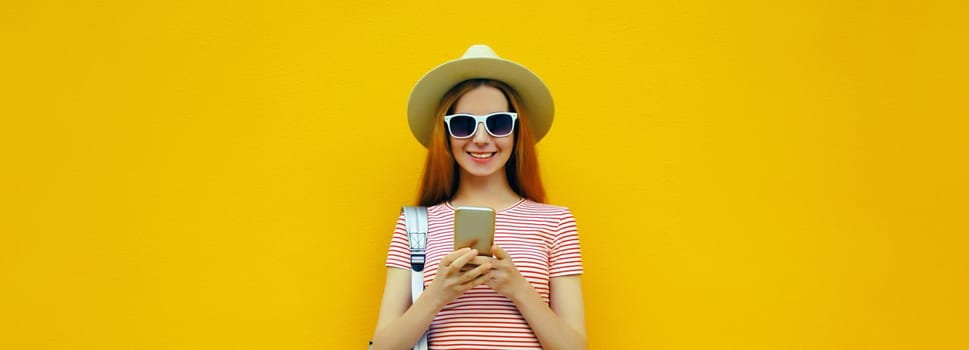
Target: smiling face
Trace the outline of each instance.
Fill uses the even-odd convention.
[[[475,134],[469,138],[457,139],[448,135],[451,151],[455,160],[459,164],[462,176],[488,177],[493,176],[505,177],[504,168],[514,149],[514,134],[504,137],[493,137],[486,130],[482,122],[478,127]],[[461,113],[477,115],[485,115],[496,112],[507,112],[511,109],[505,96],[498,88],[482,85],[471,90],[460,97],[455,104],[452,113],[457,114]]]

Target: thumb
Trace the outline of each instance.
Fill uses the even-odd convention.
[[[510,255],[502,248],[496,244],[492,246],[492,253],[493,251],[495,257],[500,260],[510,260]]]

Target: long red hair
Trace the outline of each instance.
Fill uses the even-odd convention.
[[[510,187],[519,195],[532,201],[545,202],[545,192],[540,178],[534,138],[528,121],[527,112],[520,109],[520,98],[511,87],[500,81],[489,79],[470,79],[456,85],[445,94],[436,112],[422,180],[418,196],[418,204],[422,206],[431,206],[451,199],[456,193],[460,180],[459,166],[452,155],[443,117],[450,113],[459,98],[472,89],[482,86],[489,86],[499,89],[505,96],[513,112],[518,113],[518,124],[514,132],[515,142],[514,150],[505,166],[505,170]]]

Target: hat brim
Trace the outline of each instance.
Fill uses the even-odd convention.
[[[474,57],[453,60],[442,64],[425,74],[417,83],[411,93],[408,104],[408,120],[413,135],[427,148],[430,142],[436,112],[443,97],[451,88],[461,82],[471,79],[491,79],[500,81],[510,86],[519,94],[522,111],[517,111],[526,115],[528,123],[536,142],[542,139],[550,129],[554,115],[554,106],[551,94],[544,82],[535,74],[525,67],[509,60],[487,57]]]

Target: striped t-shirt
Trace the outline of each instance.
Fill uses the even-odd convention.
[[[582,274],[581,254],[574,217],[567,208],[523,200],[510,207],[496,212],[495,243],[507,251],[524,278],[529,281],[545,301],[549,302],[549,278]],[[525,320],[511,300],[498,294],[484,283],[468,291],[445,306],[434,318],[429,329],[428,338],[430,349],[534,349],[542,347]],[[454,208],[447,202],[428,207],[428,233],[424,282],[426,287],[434,279],[441,259],[453,251],[453,230]],[[398,219],[386,262],[386,266],[410,270],[409,251],[404,218],[402,214]]]

